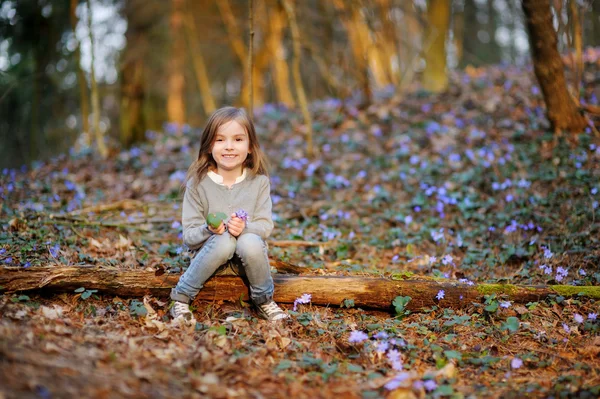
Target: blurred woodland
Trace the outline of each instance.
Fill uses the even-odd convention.
[[[215,108],[232,103],[259,111],[265,107],[300,107],[309,122],[308,103],[320,98],[355,102],[359,106],[418,88],[439,93],[449,88],[453,71],[490,64],[524,65],[530,58],[526,20],[520,0],[435,0],[425,1],[371,0],[303,0],[96,0],[78,1],[0,0],[0,167],[16,167],[52,157],[68,150],[80,152],[90,150],[91,144],[105,157],[110,149],[127,148],[146,139],[147,131],[161,131],[167,122],[173,128],[201,127],[207,115]],[[600,1],[553,1],[529,2],[551,9],[560,54],[581,54],[582,48],[600,44]],[[575,100],[580,76],[575,76],[567,82]]]

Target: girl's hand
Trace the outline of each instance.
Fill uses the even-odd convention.
[[[220,235],[224,233],[226,229],[226,227],[224,223],[222,221],[218,228],[215,229],[213,228],[209,225],[207,225],[209,231],[210,231],[214,234],[218,234]]]
[[[245,221],[236,216],[234,212],[231,216],[230,220],[227,225],[227,228],[230,234],[235,237],[238,237],[242,232],[246,226],[246,225]]]

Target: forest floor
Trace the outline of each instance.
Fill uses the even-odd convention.
[[[317,158],[307,159],[301,115],[272,105],[258,109],[256,118],[260,141],[272,164],[271,175],[276,228],[272,240],[306,240],[320,243],[314,246],[271,247],[269,256],[307,268],[312,275],[386,276],[406,272],[452,280],[530,284],[600,285],[600,137],[590,130],[570,136],[549,133],[541,94],[533,79],[532,68],[496,67],[469,70],[454,77],[450,92],[434,96],[421,91],[380,93],[372,107],[359,108],[356,101],[332,99],[311,104]],[[413,313],[376,312],[355,307],[351,301],[329,307],[283,304],[292,320],[274,325],[258,319],[246,302],[194,302],[197,324],[190,327],[169,322],[167,297],[130,298],[109,296],[83,288],[71,293],[4,293],[0,295],[0,398],[43,397],[231,397],[280,398],[600,397],[600,300],[591,298],[551,296],[544,301],[516,304],[499,295],[490,295],[462,310],[439,305]],[[162,132],[148,132],[148,143],[101,160],[83,150],[20,170],[4,170],[0,176],[0,264],[19,267],[94,265],[119,270],[144,269],[180,273],[189,264],[189,254],[180,242],[180,184],[198,148],[199,130],[187,128],[181,133],[168,124]],[[598,105],[599,51],[589,51],[581,97],[587,104]]]

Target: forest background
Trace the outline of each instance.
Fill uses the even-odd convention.
[[[114,148],[144,141],[148,131],[160,131],[165,123],[199,127],[214,109],[227,103],[249,107],[249,90],[253,91],[253,104],[258,110],[276,105],[294,108],[303,96],[310,100],[333,98],[368,103],[376,93],[400,93],[414,89],[422,81],[426,90],[443,91],[448,85],[447,75],[453,71],[490,64],[525,65],[530,55],[527,29],[520,2],[513,0],[477,1],[414,1],[302,1],[292,4],[299,33],[299,82],[294,76],[292,29],[283,2],[258,0],[254,6],[253,37],[254,48],[249,52],[249,2],[240,0],[107,1],[4,1],[0,1],[0,141],[0,167],[13,167],[52,157],[68,150],[80,139],[77,149],[90,144],[97,133]],[[567,3],[556,1],[554,23],[558,33],[558,50],[564,52],[578,45],[595,46],[600,40],[599,5],[597,1],[579,2],[575,8]],[[248,61],[253,54],[253,85],[249,86]],[[568,20],[574,9],[576,15],[578,35]]]
[[[0,397],[336,397],[599,397],[600,200],[599,69],[599,1],[358,1],[220,1],[3,1],[0,9]],[[209,112],[228,103],[252,109],[261,143],[270,161],[275,230],[268,240],[278,301],[292,318],[289,323],[274,326],[258,319],[247,303],[247,291],[238,277],[220,276],[211,279],[192,306],[199,323],[187,329],[168,318],[168,291],[191,260],[181,241],[181,182],[196,153],[199,134]]]

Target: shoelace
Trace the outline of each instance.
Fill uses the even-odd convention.
[[[270,316],[274,314],[275,313],[282,312],[282,311],[276,303],[272,302],[267,304],[261,305],[261,307],[265,313],[266,313]]]
[[[180,302],[175,302],[174,306],[175,310],[175,312],[179,315],[183,315],[189,313],[190,313],[188,306],[188,305],[185,304]]]

